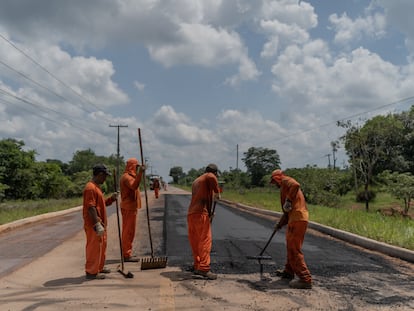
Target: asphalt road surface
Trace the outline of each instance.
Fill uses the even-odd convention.
[[[392,258],[366,251],[362,249],[309,230],[303,246],[305,259],[314,279],[314,286],[323,289],[343,301],[340,310],[354,310],[354,304],[377,310],[382,308],[391,309],[398,307],[410,309],[414,309],[414,287],[413,266]],[[259,272],[259,261],[246,259],[250,255],[258,255],[271,235],[276,219],[259,218],[255,216],[220,204],[216,209],[216,215],[213,221],[213,237],[212,270],[220,274],[229,275],[250,275]],[[185,270],[185,264],[191,264],[191,253],[188,247],[186,230],[185,215],[190,196],[168,196],[166,201],[167,237],[167,252],[171,259],[170,264],[179,266]],[[283,268],[286,254],[285,245],[285,231],[276,233],[271,243],[264,254],[271,256],[272,260],[263,265],[264,272],[262,277],[255,280],[243,278],[239,281],[246,283],[254,290],[266,292],[286,287],[286,283],[277,281],[273,274],[277,268]]]
[[[31,262],[35,259],[40,257],[52,250],[57,246],[61,244],[66,240],[73,236],[81,230],[83,225],[82,215],[80,211],[79,213],[72,213],[55,218],[47,218],[21,227],[17,230],[13,230],[0,234],[0,278]],[[108,216],[114,213],[114,209],[109,208]]]
[[[257,260],[246,259],[250,255],[258,255],[272,233],[276,218],[255,215],[221,204],[217,204],[213,227],[212,270],[218,274],[218,280],[212,281],[196,278],[187,270],[193,263],[187,237],[186,214],[190,198],[189,194],[172,188],[162,193],[160,200],[155,200],[150,192],[150,210],[151,228],[155,256],[168,255],[168,266],[164,269],[140,270],[139,264],[125,263],[125,271],[130,271],[136,276],[132,279],[125,279],[116,270],[119,266],[119,243],[114,208],[109,208],[109,222],[107,264],[114,271],[104,280],[85,281],[83,275],[84,237],[80,213],[73,213],[63,217],[48,219],[32,225],[0,234],[0,310],[414,310],[414,265],[407,262],[356,247],[309,229],[303,247],[305,258],[314,280],[314,287],[310,290],[296,290],[288,288],[288,283],[276,277],[273,272],[284,265],[286,253],[283,229],[276,234],[266,252],[272,259],[264,262],[262,275]],[[146,222],[146,212],[144,207],[138,214],[138,226],[135,249],[138,256],[145,257],[151,255]]]

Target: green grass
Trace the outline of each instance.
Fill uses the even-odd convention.
[[[365,210],[357,209],[333,208],[322,207],[322,206],[309,205],[310,220],[322,224],[326,225],[362,236],[393,245],[409,249],[414,250],[414,221],[407,218],[390,216],[385,216],[378,212],[366,212]]]
[[[58,211],[67,209],[82,205],[82,198],[74,198],[70,199],[63,199],[57,200],[53,199],[49,200],[23,201],[8,201],[0,204],[0,225],[21,219],[42,214],[50,212]]]
[[[414,250],[414,220],[405,217],[397,216],[385,216],[378,211],[386,209],[393,208],[397,210],[401,208],[401,203],[396,200],[390,195],[386,193],[379,193],[374,201],[370,203],[369,207],[370,211],[366,212],[364,203],[356,203],[353,194],[342,197],[340,207],[336,208],[331,208],[323,206],[312,205],[308,205],[309,212],[311,221],[339,229],[396,246]],[[281,212],[279,192],[276,189],[264,188],[239,191],[228,189],[224,190],[221,198],[260,208]]]

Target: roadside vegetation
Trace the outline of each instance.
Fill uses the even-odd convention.
[[[75,207],[82,205],[82,198],[71,198],[67,199],[48,199],[36,200],[14,201],[9,201],[0,203],[0,225],[15,221],[21,219],[38,215],[46,213],[58,211],[67,209]]]
[[[298,181],[305,196],[310,212],[310,220],[319,223],[404,248],[414,250],[414,214],[411,207],[414,194],[414,124],[414,105],[408,111],[375,116],[371,119],[354,123],[349,120],[338,121],[338,126],[344,129],[345,133],[330,143],[331,149],[328,166],[323,168],[312,165],[300,168],[283,168],[284,172]],[[282,163],[276,150],[260,147],[250,147],[244,154],[242,159],[247,172],[231,168],[220,172],[219,182],[224,186],[223,198],[261,208],[280,211],[280,204],[277,190],[268,187],[272,170],[282,168]],[[185,173],[181,167],[177,166],[170,169],[170,175],[176,185],[189,189],[192,181],[203,173],[203,169],[192,169]],[[339,148],[344,148],[348,157],[348,163],[339,168],[336,163],[336,154]]]
[[[410,211],[409,217],[402,215],[403,208],[400,202],[387,193],[379,193],[376,198],[371,204],[371,212],[366,212],[364,203],[355,202],[355,193],[349,193],[342,197],[338,207],[334,208],[320,205],[308,204],[310,217],[310,221],[352,233],[403,248],[414,250],[414,212]],[[281,212],[280,198],[278,189],[269,187],[237,190],[224,187],[222,198],[231,201],[258,208],[274,211]],[[190,186],[175,185],[185,190],[191,191]]]
[[[378,194],[375,200],[371,204],[372,211],[367,213],[365,209],[364,203],[356,203],[353,195],[349,193],[341,199],[340,207],[335,208],[318,205],[309,204],[308,207],[311,221],[349,232],[396,246],[414,250],[414,222],[412,219],[413,215],[410,214],[411,217],[401,216],[402,207],[388,194],[384,193]],[[222,198],[233,202],[237,202],[254,207],[281,212],[279,192],[275,190],[252,189],[243,191],[242,192],[229,189],[225,189],[222,194]]]
[[[411,207],[414,194],[414,105],[409,111],[393,114],[376,116],[359,124],[348,121],[338,121],[338,126],[344,129],[345,133],[340,137],[330,142],[331,150],[327,167],[319,167],[312,165],[300,168],[283,168],[286,174],[296,179],[300,184],[310,210],[310,220],[380,241],[414,250],[414,215]],[[0,141],[0,223],[3,223],[53,210],[66,208],[63,202],[73,199],[78,203],[69,203],[70,207],[77,206],[84,186],[91,176],[91,169],[96,162],[105,164],[112,170],[124,166],[123,158],[98,156],[90,149],[75,152],[71,161],[64,163],[53,158],[42,162],[35,161],[36,150],[25,150],[24,142],[9,138]],[[272,170],[283,167],[277,150],[260,147],[251,147],[243,153],[243,161],[246,171],[231,167],[227,170],[221,168],[219,181],[224,188],[223,198],[261,208],[280,210],[280,204],[277,189],[268,187]],[[170,175],[174,185],[190,190],[192,181],[204,172],[204,168],[191,168],[188,172],[184,172],[181,166],[170,167]],[[348,162],[341,167],[336,164],[336,154],[339,148],[344,148],[348,157]],[[109,192],[114,186],[111,178],[102,186],[103,192]]]

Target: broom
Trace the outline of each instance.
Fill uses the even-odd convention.
[[[149,238],[151,250],[151,257],[141,258],[141,270],[163,268],[165,268],[167,263],[167,256],[161,257],[154,257],[152,238],[150,224],[150,220],[148,202],[148,198],[146,186],[145,169],[143,172],[144,188],[146,208],[146,212],[148,228]],[[140,148],[141,159],[141,163],[145,165],[144,161],[142,144],[141,133],[140,128],[138,128],[138,132]]]

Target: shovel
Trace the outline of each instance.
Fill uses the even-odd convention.
[[[154,257],[153,245],[152,240],[150,224],[150,220],[148,202],[148,197],[147,193],[146,184],[145,169],[142,176],[143,176],[144,183],[143,183],[145,195],[146,211],[149,238],[151,249],[151,257],[141,258],[141,270],[163,268],[165,268],[167,264],[167,256],[161,257]],[[140,148],[141,158],[141,163],[145,165],[143,154],[141,134],[140,128],[138,128],[138,132]]]
[[[118,272],[124,276],[126,278],[132,278],[135,276],[130,272],[128,271],[126,274],[124,271],[124,261],[123,252],[121,235],[120,224],[119,208],[118,204],[118,200],[116,200],[117,224],[118,222],[118,233],[120,250],[121,260],[121,264],[122,265],[118,266]],[[116,173],[115,169],[113,174],[114,178],[114,187],[116,193],[117,191],[117,186]]]

